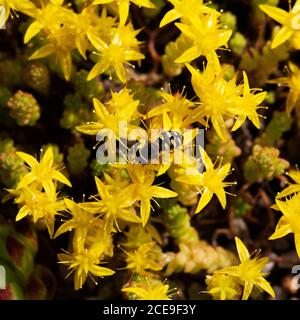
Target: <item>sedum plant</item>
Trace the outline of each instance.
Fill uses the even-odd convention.
[[[275,264],[280,260],[273,251],[272,241],[293,233],[296,251],[300,257],[299,208],[300,181],[297,165],[298,158],[294,145],[299,140],[299,120],[294,123],[293,112],[299,117],[299,66],[292,53],[299,48],[299,20],[300,2],[295,0],[288,11],[278,7],[278,1],[253,0],[241,5],[260,26],[250,26],[252,33],[239,29],[241,14],[223,1],[181,0],[156,1],[144,0],[96,0],[92,1],[36,0],[0,0],[0,5],[5,8],[5,20],[9,28],[1,31],[10,48],[0,50],[0,70],[4,77],[0,81],[0,116],[1,120],[0,165],[1,198],[6,207],[0,214],[4,221],[14,221],[13,225],[3,229],[0,224],[0,247],[11,276],[8,298],[36,298],[37,294],[25,290],[33,279],[40,284],[40,297],[50,297],[41,275],[45,270],[35,265],[34,260],[38,246],[34,246],[17,231],[17,226],[29,225],[36,237],[55,250],[57,242],[63,250],[57,254],[60,289],[67,297],[74,290],[81,290],[87,299],[96,294],[98,299],[107,291],[111,299],[118,294],[127,299],[139,300],[193,298],[183,274],[187,274],[201,289],[195,298],[205,293],[217,300],[255,299],[260,295],[277,298],[268,277],[270,261]],[[3,249],[10,236],[16,239],[25,246],[19,264]],[[155,163],[145,161],[150,149],[158,157]],[[272,208],[283,213],[279,220],[273,218]],[[271,19],[279,23],[270,37],[267,27],[275,26]],[[112,152],[115,159],[102,163],[103,158]],[[279,190],[290,177],[293,181],[284,190]],[[15,42],[9,42],[10,32],[17,35]],[[104,146],[108,146],[100,160],[99,153]],[[272,279],[278,287],[275,268]],[[202,143],[196,140],[204,132]],[[246,247],[257,250],[252,255]],[[261,258],[260,247],[265,251]]]

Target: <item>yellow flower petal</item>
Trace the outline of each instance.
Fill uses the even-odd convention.
[[[48,44],[35,51],[29,58],[29,60],[40,59],[48,56],[54,53],[55,51],[55,49],[52,44]]]
[[[98,276],[100,277],[113,275],[116,272],[112,270],[111,269],[99,266],[94,265],[92,266],[91,266],[89,270],[93,275]]]
[[[35,175],[30,172],[26,174],[26,175],[22,177],[21,181],[18,183],[17,188],[17,189],[21,189],[27,186],[32,183],[32,182],[36,180],[36,179]]]
[[[145,56],[141,53],[137,51],[133,50],[126,50],[126,52],[124,54],[124,59],[127,61],[132,61],[141,60],[145,58]]]
[[[97,177],[95,177],[95,181],[97,189],[97,190],[99,194],[102,199],[108,197],[109,195],[109,193],[104,183]]]
[[[242,262],[250,258],[250,255],[248,250],[241,240],[237,237],[235,237],[236,246],[241,263]]]
[[[259,8],[265,13],[273,19],[283,25],[286,24],[287,24],[289,16],[288,12],[287,12],[280,8],[274,6],[268,5],[259,5]]]
[[[227,163],[219,169],[217,173],[218,177],[220,177],[221,180],[224,180],[229,173],[231,166],[231,164],[229,163]]]
[[[32,168],[38,165],[38,161],[32,156],[29,154],[22,152],[16,152],[17,155],[22,159]]]
[[[255,282],[255,284],[259,286],[262,289],[272,296],[273,298],[275,297],[275,293],[273,289],[267,280],[262,277],[258,278]]]
[[[276,200],[276,204],[281,212],[285,215],[288,216],[290,215],[289,208],[287,204],[286,205],[285,201],[281,201],[277,199]]]
[[[96,122],[91,122],[93,123],[85,124],[87,125],[76,126],[76,130],[78,130],[80,132],[90,135],[97,135],[97,134],[103,127],[103,125]]]
[[[59,227],[54,236],[54,238],[56,238],[62,234],[70,231],[76,227],[77,226],[75,222],[71,220],[69,220],[65,222]]]
[[[293,170],[288,173],[288,174],[296,183],[300,184],[300,172],[298,171],[293,171]]]
[[[126,83],[126,70],[123,64],[124,63],[118,63],[114,66],[116,73],[116,74],[119,79],[122,83]]]
[[[200,56],[203,53],[195,46],[193,46],[187,50],[175,60],[175,63],[184,63],[192,61]]]
[[[225,209],[226,205],[226,194],[224,190],[225,189],[219,189],[221,190],[216,190],[215,193],[219,200],[223,209]]]
[[[225,30],[227,31],[220,32],[217,36],[216,46],[217,45],[219,47],[226,45],[230,38],[231,38],[232,34],[232,30]]]
[[[87,34],[88,38],[94,47],[100,52],[106,47],[107,47],[107,44],[102,40],[98,37],[91,33],[89,33]]]
[[[51,167],[53,164],[53,151],[52,147],[48,147],[45,152],[40,162],[42,166],[49,167]]]
[[[26,44],[35,36],[41,31],[43,27],[39,22],[35,21],[28,27],[28,28],[25,34],[24,39],[24,43]]]
[[[199,147],[202,161],[203,161],[204,165],[206,169],[206,170],[210,170],[214,169],[214,166],[210,158],[204,149],[205,148]]]
[[[269,240],[274,240],[280,238],[281,238],[292,232],[291,228],[287,221],[285,217],[284,216],[279,219],[281,220],[279,220],[274,233],[269,237]]]
[[[248,79],[247,75],[245,71],[243,71],[243,82],[244,80],[243,87],[243,95],[248,95],[250,92],[250,88]]]
[[[134,210],[127,209],[123,209],[125,210],[121,210],[118,214],[118,218],[125,221],[133,223],[140,223],[142,222],[141,218],[140,218],[135,214],[135,210],[133,209]]]
[[[203,193],[202,193],[196,209],[195,212],[196,213],[198,213],[209,203],[213,196],[213,193],[207,189],[205,189]]]
[[[242,300],[247,300],[249,297],[251,293],[253,288],[253,283],[251,282],[247,282],[246,280],[243,293]]]
[[[62,68],[66,81],[69,81],[71,76],[72,66],[72,60],[70,52],[66,51],[65,51],[58,55],[58,56],[61,68]]]
[[[101,210],[103,206],[101,203],[102,202],[87,202],[85,203],[78,203],[79,207],[91,213],[101,213]]]
[[[299,258],[300,258],[300,235],[299,233],[295,233],[294,236],[296,250]]]
[[[56,170],[55,171],[53,174],[53,177],[60,182],[70,187],[72,187],[71,182],[60,172]]]
[[[73,201],[67,198],[64,198],[64,202],[67,208],[68,209],[72,212],[75,208],[76,207],[76,203]]]
[[[190,26],[182,23],[175,23],[175,26],[185,35],[189,38],[193,40],[195,39],[195,36],[193,32],[192,31]]]
[[[93,5],[104,4],[110,3],[116,0],[96,0],[92,3]]]
[[[288,96],[286,100],[286,111],[289,116],[291,115],[291,113],[295,107],[300,97],[300,93],[296,91],[290,90],[288,94]]]
[[[109,114],[108,110],[107,109],[98,99],[94,98],[93,101],[93,103],[96,114],[100,120],[104,120]]]
[[[148,199],[144,199],[142,200],[141,201],[140,208],[140,212],[143,226],[145,226],[149,218],[151,209],[150,202],[150,200]]]
[[[258,130],[259,128],[260,130],[260,122],[258,114],[256,112],[248,116],[249,118]]]
[[[88,75],[87,80],[88,81],[92,80],[93,79],[99,75],[100,75],[104,72],[109,68],[109,63],[106,61],[102,59],[91,69],[91,70]]]
[[[211,120],[214,128],[219,136],[223,141],[226,141],[228,138],[227,130],[225,124],[225,123],[222,117],[220,116],[213,116]]]
[[[131,0],[131,2],[135,3],[137,6],[149,8],[155,8],[156,6],[149,0]]]
[[[300,192],[300,185],[298,184],[293,184],[289,186],[282,191],[278,194],[277,194],[276,198],[283,198],[289,195],[290,195]]]
[[[55,193],[56,192],[56,188],[52,180],[44,180],[41,182],[44,189],[48,197],[52,197]]]
[[[292,37],[293,33],[293,31],[289,28],[285,26],[281,28],[275,36],[272,42],[271,47],[273,49],[274,49],[279,46],[285,42],[290,38]]]
[[[156,186],[152,186],[151,189],[151,193],[153,197],[162,198],[167,198],[176,197],[177,195],[177,193],[168,189],[162,187]]]
[[[87,47],[87,43],[85,34],[81,35],[78,35],[75,39],[76,46],[80,54],[85,60],[87,59],[86,54]]]
[[[161,28],[170,23],[171,22],[172,22],[180,18],[181,16],[181,14],[175,10],[174,9],[169,11],[168,11],[163,18],[160,23],[159,27]]]
[[[22,219],[29,214],[29,211],[27,207],[26,206],[22,206],[22,207],[19,211],[16,217],[16,221],[18,221]]]
[[[124,26],[128,17],[129,9],[129,0],[123,0],[118,2],[119,9],[120,25],[123,26]]]
[[[239,275],[239,267],[237,266],[229,266],[231,267],[226,267],[222,269],[215,271],[217,273],[224,274],[236,277],[240,276]]]

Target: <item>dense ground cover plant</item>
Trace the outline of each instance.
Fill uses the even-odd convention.
[[[300,160],[298,148],[300,117],[300,75],[299,62],[300,30],[300,1],[254,0],[245,1],[137,0],[70,0],[0,0],[5,27],[0,33],[0,181],[1,185],[0,238],[0,263],[7,271],[7,288],[0,291],[0,299],[100,298],[149,299],[281,299],[298,296],[291,270],[300,258],[300,176],[297,165]],[[204,133],[204,144],[193,146],[198,159],[178,147],[188,146],[200,133]],[[144,162],[144,152],[158,143],[157,163]],[[116,161],[100,162],[99,151],[108,140],[108,154],[113,153]],[[170,141],[170,133],[181,133],[174,137]],[[132,145],[124,145],[126,138]]]

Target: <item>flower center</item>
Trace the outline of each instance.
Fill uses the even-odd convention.
[[[119,63],[124,61],[124,56],[123,58],[124,53],[122,48],[118,45],[114,44],[110,44],[106,49],[105,57],[107,57],[107,58],[111,64],[115,63]]]
[[[252,281],[259,277],[261,274],[261,270],[256,265],[256,261],[255,259],[251,260],[250,259],[241,263],[240,268],[240,278],[245,281]]]

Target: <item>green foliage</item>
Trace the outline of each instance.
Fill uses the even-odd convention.
[[[224,141],[216,134],[214,130],[212,130],[208,132],[207,133],[208,144],[206,145],[206,149],[208,153],[212,158],[216,160],[219,157],[221,157],[223,163],[231,163],[235,157],[238,157],[241,153],[241,149],[237,146],[235,141],[232,137],[232,136],[228,134],[228,140]]]
[[[243,34],[236,32],[233,36],[229,42],[230,47],[235,54],[240,55],[242,54],[245,49],[247,45],[247,41]]]
[[[12,139],[1,139],[0,142],[0,179],[1,183],[5,185],[6,187],[11,188],[15,187],[22,176],[28,172],[26,168],[20,159],[16,154],[17,150]]]
[[[162,57],[162,62],[163,70],[164,74],[168,76],[169,77],[174,77],[180,75],[184,66],[184,64],[180,63],[175,63],[174,61],[184,53],[191,45],[191,40],[186,37],[186,36],[182,34],[174,41],[172,41],[167,44],[165,48],[165,52],[163,56]]]
[[[260,145],[263,146],[275,146],[279,139],[281,139],[283,134],[291,129],[292,123],[293,123],[293,119],[292,118],[288,116],[286,112],[275,111],[270,122],[268,124],[261,136],[256,139],[255,143]]]
[[[49,70],[46,65],[40,62],[31,62],[24,68],[23,73],[23,79],[26,84],[27,85],[39,93],[46,95],[49,93],[50,81],[50,75]]]
[[[84,170],[88,165],[88,157],[89,159],[91,153],[89,149],[86,148],[84,144],[81,142],[69,147],[68,152],[67,160],[68,162],[68,166],[71,174],[77,175],[83,172]]]
[[[275,49],[271,49],[271,44],[267,43],[259,50],[253,47],[243,53],[239,67],[241,69],[246,71],[252,83],[252,82],[259,86],[264,84],[268,79],[271,74],[276,71],[280,62],[285,60],[289,58],[288,46],[284,44],[280,46]]]
[[[284,174],[285,170],[289,168],[289,162],[284,159],[279,157],[280,152],[278,149],[271,147],[263,147],[259,145],[255,145],[253,148],[252,154],[247,160],[245,166],[245,178],[250,182],[260,181],[264,180],[271,180]]]
[[[7,106],[10,110],[10,116],[15,119],[19,126],[34,126],[40,117],[40,107],[38,103],[32,94],[28,93],[19,90],[7,101]]]

